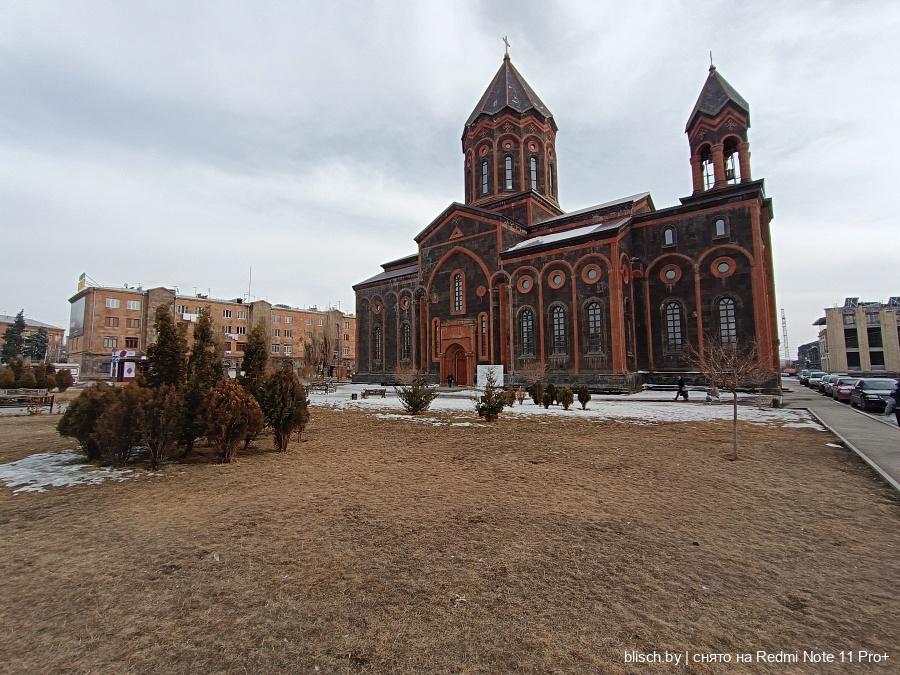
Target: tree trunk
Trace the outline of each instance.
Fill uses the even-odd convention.
[[[731,393],[733,393],[733,443],[732,454],[730,458],[732,460],[737,460],[738,456],[738,395],[736,390]]]

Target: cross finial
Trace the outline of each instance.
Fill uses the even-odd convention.
[[[507,36],[503,36],[502,40],[505,46],[505,49],[504,58],[509,58],[509,50],[510,44],[508,40]]]
[[[711,71],[716,70],[716,69],[713,62],[713,55],[711,49],[709,53],[710,57],[710,66],[709,70]]]

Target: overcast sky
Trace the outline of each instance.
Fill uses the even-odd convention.
[[[812,321],[847,295],[880,301],[900,293],[900,134],[893,128],[900,116],[900,2],[670,2],[645,4],[614,2],[182,2],[2,0],[0,15],[0,313],[25,312],[38,320],[68,326],[68,302],[82,271],[103,285],[177,286],[184,293],[209,290],[218,298],[245,294],[252,264],[254,296],[298,306],[337,304],[353,309],[352,284],[380,271],[379,263],[414,252],[413,237],[452,201],[463,201],[461,126],[502,62],[502,35],[510,36],[512,60],[553,113],[558,124],[559,194],[563,209],[573,210],[647,189],[661,208],[690,193],[691,179],[684,125],[707,74],[710,49],[720,73],[750,102],[752,169],[774,201],[773,229],[778,305],[787,311],[790,348],[816,337]]]

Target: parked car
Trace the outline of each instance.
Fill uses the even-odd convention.
[[[807,369],[803,369],[805,370],[801,370],[798,376],[798,379],[801,384],[806,385],[810,371]]]
[[[810,388],[816,390],[818,389],[818,385],[821,380],[826,374],[825,372],[821,371],[811,371],[809,374],[806,385]]]
[[[859,407],[865,410],[876,410],[883,411],[886,405],[887,400],[897,383],[895,380],[888,378],[864,378],[859,380],[851,392],[850,403],[852,407]]]
[[[861,378],[855,377],[839,377],[834,383],[832,387],[832,397],[835,401],[844,402],[849,402],[853,389],[859,380]]]
[[[822,394],[830,397],[832,394],[833,383],[839,378],[846,374],[841,373],[839,374],[829,374],[822,378],[819,386],[819,390]]]

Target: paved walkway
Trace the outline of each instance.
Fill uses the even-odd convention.
[[[879,420],[850,408],[849,404],[843,404],[834,401],[793,382],[789,384],[785,381],[785,386],[792,390],[784,392],[784,406],[790,408],[806,408],[842,439],[849,448],[853,450],[880,474],[900,492],[900,430],[892,424],[887,424]]]

